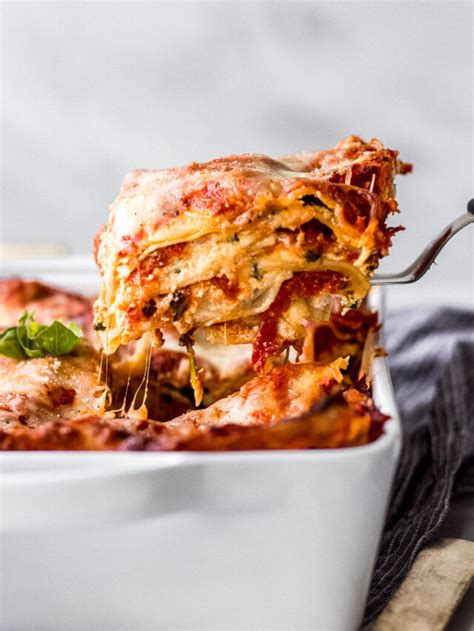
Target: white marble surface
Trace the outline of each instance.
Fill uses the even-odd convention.
[[[184,3],[62,3],[24,2],[2,4],[2,125],[3,147],[2,182],[3,240],[12,243],[62,243],[75,252],[87,251],[98,225],[106,221],[108,203],[116,196],[123,173],[136,166],[163,167],[235,152],[255,151],[277,155],[301,150],[327,147],[349,133],[380,137],[387,144],[400,149],[402,158],[415,163],[415,173],[399,181],[400,219],[408,229],[397,236],[392,255],[382,268],[392,272],[404,266],[448,221],[464,211],[466,201],[472,194],[472,6],[469,2],[395,3],[390,2]],[[468,229],[439,257],[439,265],[418,286],[396,290],[395,302],[428,301],[473,302],[473,230]]]

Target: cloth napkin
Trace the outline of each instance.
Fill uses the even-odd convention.
[[[417,308],[393,313],[387,317],[384,333],[395,394],[402,420],[403,444],[400,463],[396,475],[385,528],[369,593],[364,622],[370,621],[383,609],[403,580],[421,548],[436,535],[446,516],[452,499],[462,494],[474,493],[474,311],[446,308],[427,309]]]

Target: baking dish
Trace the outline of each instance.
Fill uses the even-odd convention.
[[[1,617],[2,629],[295,629],[342,630],[356,629],[360,624],[400,447],[400,426],[385,357],[376,357],[373,367],[374,398],[382,411],[390,415],[383,435],[370,445],[337,450],[236,452],[232,453],[4,453],[0,454]],[[75,274],[73,287],[81,291],[93,291],[95,280],[91,274]],[[68,275],[59,263],[62,275],[43,274],[41,279],[65,285]],[[382,312],[382,294],[376,289],[370,299],[372,307]],[[25,276],[39,276],[25,267]]]

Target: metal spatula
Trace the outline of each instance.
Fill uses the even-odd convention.
[[[384,274],[375,274],[371,281],[371,285],[404,284],[415,282],[421,278],[428,270],[434,262],[438,254],[452,237],[458,232],[470,223],[474,223],[474,198],[467,203],[467,212],[452,222],[425,248],[413,263],[404,270],[398,273]]]

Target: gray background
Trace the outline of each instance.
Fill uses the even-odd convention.
[[[399,179],[398,194],[406,231],[398,235],[390,259],[383,263],[384,271],[394,271],[411,261],[426,242],[463,209],[472,192],[472,4],[465,2],[356,2],[346,3],[324,2],[62,3],[24,2],[2,4],[2,211],[4,243],[62,243],[72,252],[88,252],[97,227],[107,219],[107,207],[118,191],[123,174],[135,167],[165,167],[249,150],[275,155],[330,146],[349,133],[379,138],[415,164],[414,175]],[[418,286],[401,288],[391,295],[403,302],[426,299],[473,302],[473,230],[466,229],[439,258],[438,265]]]

